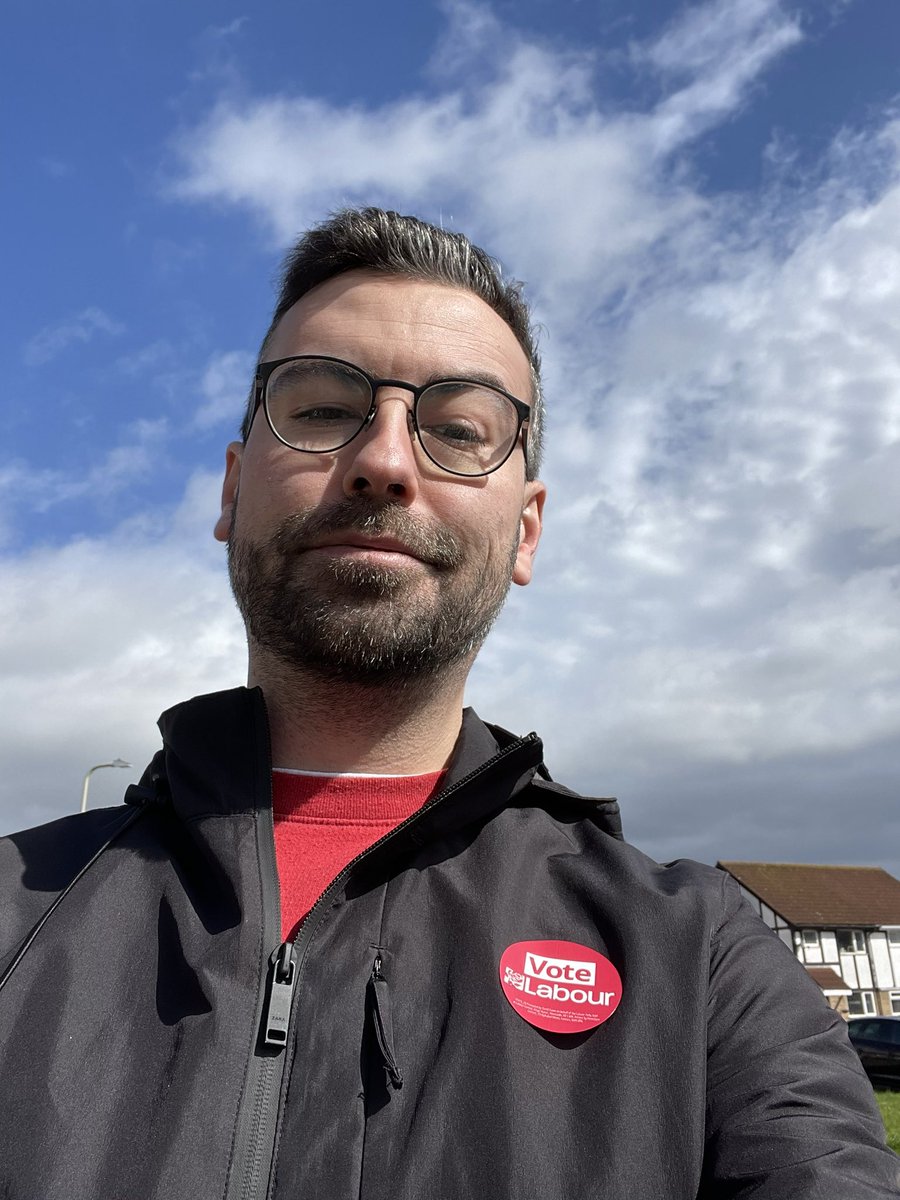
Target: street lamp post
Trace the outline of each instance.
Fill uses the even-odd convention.
[[[83,783],[80,812],[84,813],[87,809],[89,785],[92,774],[98,769],[107,768],[129,768],[133,765],[117,757],[111,762],[97,764],[91,767],[85,774]]]

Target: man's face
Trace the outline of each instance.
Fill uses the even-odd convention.
[[[473,657],[502,604],[511,581],[527,584],[541,528],[544,485],[526,481],[524,458],[520,444],[501,468],[489,476],[462,479],[440,470],[413,443],[407,418],[414,398],[405,390],[388,386],[378,390],[376,415],[370,426],[340,450],[322,454],[301,453],[277,441],[258,410],[246,444],[232,443],[227,453],[222,512],[215,535],[228,543],[232,586],[253,644],[281,661],[329,677],[369,683],[396,682],[432,674]],[[532,384],[528,360],[505,321],[469,291],[358,270],[325,282],[302,298],[280,321],[266,350],[268,360],[300,354],[320,354],[348,360],[377,377],[397,378],[418,386],[435,377],[496,376],[507,391],[528,401]]]

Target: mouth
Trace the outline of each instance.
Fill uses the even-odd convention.
[[[391,570],[408,568],[417,563],[439,573],[458,568],[463,558],[462,545],[452,532],[435,521],[413,515],[393,505],[376,505],[358,500],[337,502],[317,510],[298,513],[284,521],[275,536],[277,553],[287,558],[302,554],[334,560],[341,558]]]
[[[367,558],[381,562],[387,565],[392,561],[425,561],[411,548],[401,540],[387,536],[368,536],[357,531],[346,531],[320,539],[306,548],[308,552],[320,552],[329,556],[342,557]]]

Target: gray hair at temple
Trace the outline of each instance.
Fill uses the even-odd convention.
[[[260,351],[260,361],[264,359],[270,338],[280,319],[301,297],[326,280],[351,270],[365,269],[458,287],[476,294],[508,324],[530,362],[532,382],[531,411],[528,427],[526,474],[529,480],[538,476],[543,440],[543,405],[539,356],[529,310],[518,280],[503,280],[500,265],[461,233],[450,232],[411,216],[372,207],[359,209],[345,209],[305,233],[287,255],[283,268],[277,303]],[[246,442],[253,416],[252,394],[241,428],[242,439]]]

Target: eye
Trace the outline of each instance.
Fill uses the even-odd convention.
[[[448,380],[435,384],[421,395],[418,411],[418,425],[423,438],[458,454],[472,454],[480,459],[503,443],[508,436],[511,415],[514,425],[515,415],[505,397],[491,389],[469,381]]]
[[[438,439],[446,444],[461,448],[468,446],[476,447],[484,444],[485,438],[483,431],[479,430],[472,421],[464,418],[454,420],[449,418],[441,422],[432,422],[422,428],[423,435],[432,438]]]
[[[310,424],[326,424],[360,420],[360,411],[356,408],[311,403],[307,404],[301,403],[284,413],[287,420]]]

